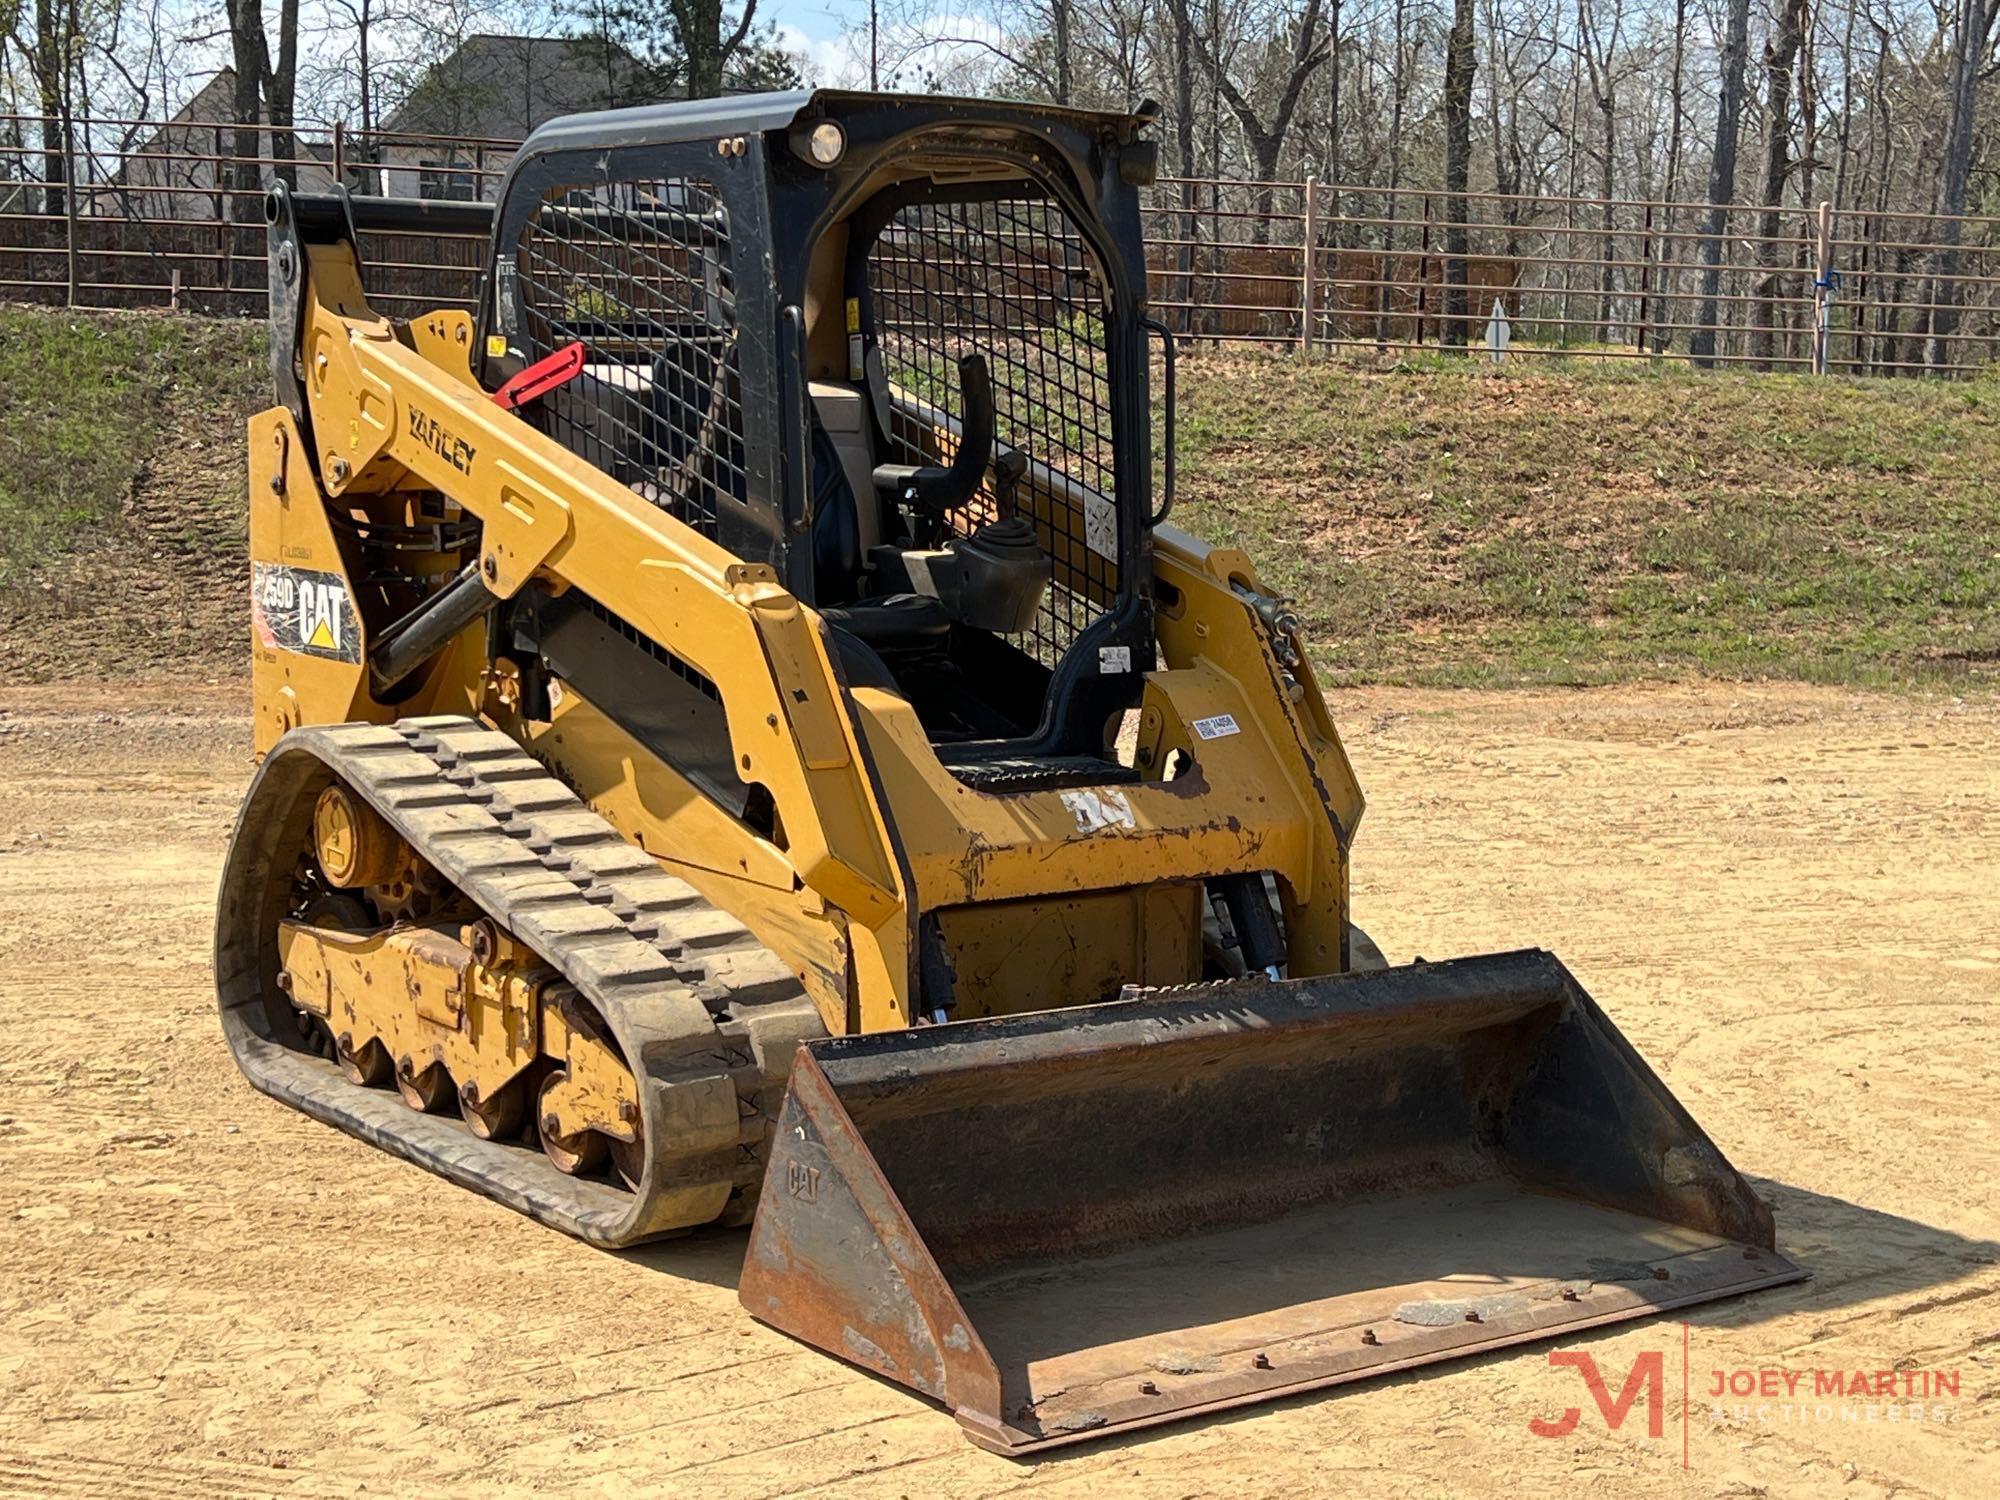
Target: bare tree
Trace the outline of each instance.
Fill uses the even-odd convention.
[[[1956,216],[1964,214],[1972,161],[1978,84],[1986,64],[1995,20],[2000,13],[2000,0],[1958,0],[1950,72],[1949,117],[1943,150],[1939,212],[1947,216],[1939,225],[1926,300],[1931,306],[1923,363],[1934,372],[1951,364],[1950,343],[1958,321],[1958,273],[1962,226]]]
[[[1721,259],[1729,209],[1734,200],[1740,123],[1745,87],[1749,0],[1728,0],[1728,12],[1722,50],[1722,69],[1707,197],[1709,207],[1703,223],[1700,255],[1703,267],[1701,278],[1701,303],[1689,349],[1697,365],[1706,368],[1713,364],[1716,346]]]
[[[685,58],[685,79],[688,98],[708,98],[722,94],[727,67],[750,38],[759,0],[744,0],[742,11],[732,25],[725,13],[723,0],[667,0],[666,7]]]
[[[38,111],[37,126],[41,144],[42,211],[52,216],[66,214],[70,196],[66,191],[75,149],[73,116],[69,109],[68,79],[73,71],[80,38],[74,0],[34,0],[32,32],[22,34],[25,6],[0,4],[0,32],[22,59],[29,74]]]
[[[260,145],[263,78],[269,67],[260,0],[225,0],[233,62],[233,112],[235,126],[229,204],[231,218],[245,223],[258,216],[254,197],[261,184]]]
[[[1617,0],[1612,0],[1608,25],[1591,0],[1578,0],[1576,12],[1577,45],[1598,116],[1599,212],[1599,272],[1597,340],[1607,342],[1616,271],[1616,179],[1619,145],[1619,84],[1626,65],[1623,55],[1624,8]]]
[[[1267,50],[1280,83],[1267,107],[1260,107],[1247,89],[1222,69],[1210,38],[1202,38],[1202,46],[1210,48],[1217,86],[1242,126],[1257,182],[1265,185],[1257,197],[1260,211],[1268,216],[1274,204],[1269,184],[1277,179],[1279,162],[1308,78],[1330,57],[1329,40],[1321,28],[1325,0],[1307,0],[1295,19],[1289,17]],[[1269,218],[1261,221],[1259,241],[1269,240]]]
[[[1763,61],[1766,78],[1765,153],[1756,261],[1760,273],[1756,286],[1749,354],[1765,368],[1769,368],[1774,355],[1773,329],[1780,285],[1778,236],[1781,228],[1781,205],[1793,167],[1791,156],[1791,74],[1809,18],[1807,0],[1782,0],[1777,24],[1765,47]]]
[[[1443,108],[1446,126],[1445,199],[1446,214],[1442,344],[1460,348],[1466,343],[1469,278],[1466,194],[1470,184],[1472,95],[1475,72],[1473,0],[1455,0],[1453,23],[1448,39]]]

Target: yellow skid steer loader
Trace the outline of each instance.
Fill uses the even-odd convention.
[[[1013,1453],[1794,1280],[1765,1207],[1557,961],[1537,951],[1382,969],[1349,923],[1348,852],[1364,805],[1291,616],[1242,555],[1173,530],[1173,343],[1148,315],[1138,193],[1156,173],[1147,117],[976,101],[801,91],[570,117],[534,133],[490,206],[273,192],[268,202],[274,407],[249,423],[257,771],[237,824],[220,897],[215,961],[224,1031],[248,1079],[276,1098],[597,1246],[618,1247],[711,1224],[752,1225],[740,1294],[754,1317],[949,1405],[981,1445]],[[363,292],[362,237],[445,229],[491,237],[478,308],[386,318]],[[1162,353],[1165,472],[1156,493],[1150,368]]]

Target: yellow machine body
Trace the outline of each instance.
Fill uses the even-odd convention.
[[[1242,554],[1161,525],[1129,455],[1120,510],[1047,456],[1108,476],[1111,460],[1074,405],[1043,435],[1016,432],[1025,380],[1099,382],[1120,451],[1145,443],[1147,378],[1132,185],[1144,175],[1143,119],[1010,107],[803,94],[608,117],[605,162],[672,147],[706,163],[690,188],[543,185],[535,163],[578,151],[563,129],[514,168],[560,247],[660,240],[648,259],[587,263],[552,293],[581,337],[539,360],[507,298],[539,273],[502,204],[490,311],[388,319],[367,302],[358,247],[367,222],[418,224],[431,209],[273,196],[275,406],[249,421],[256,780],[245,802],[221,896],[216,959],[225,1030],[252,1082],[298,1107],[600,1246],[755,1218],[742,1298],[755,1316],[950,1404],[980,1443],[1014,1452],[1789,1279],[1765,1209],[1558,964],[1538,954],[1366,974],[1348,916],[1349,853],[1364,803],[1293,621]],[[1095,323],[1072,317],[1027,359],[1023,310],[948,348],[962,392],[878,375],[868,301],[837,280],[883,223],[917,224],[951,193],[985,206],[1017,180],[1033,213],[1070,212],[1062,276],[1033,269],[1005,234],[992,274],[1046,302],[1091,270],[1111,286]],[[1023,557],[1103,619],[1043,663],[1056,725],[1064,692],[1112,709],[1064,754],[996,751],[976,765],[917,690],[890,612],[920,614],[924,641],[1021,640],[1037,594],[867,596],[856,577],[1021,576]],[[608,412],[672,412],[693,388],[697,437],[734,406],[786,428],[785,473],[839,444],[856,491],[910,537],[867,561],[800,562],[821,509],[792,494],[766,556],[744,556],[688,497],[725,468],[754,491],[759,433],[627,473],[601,454]],[[742,330],[668,357],[611,359],[659,284],[685,281],[693,314],[755,302],[746,263],[804,281],[767,348]],[[680,694],[648,720],[613,673],[581,681],[538,643],[535,610],[562,611]],[[718,271],[712,241],[758,233],[755,173],[788,192],[817,194],[798,247]],[[1045,373],[1080,346],[1101,332],[1112,372]],[[602,429],[582,432],[553,409],[591,390]],[[680,723],[717,728],[703,761],[676,752]],[[915,425],[901,467],[882,464],[882,433]],[[936,286],[902,331],[929,338]],[[810,597],[813,577],[849,580],[838,603]],[[873,422],[875,477],[851,457]],[[791,371],[761,403],[752,370]]]

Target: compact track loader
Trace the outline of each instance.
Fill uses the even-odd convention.
[[[215,958],[224,1031],[256,1088],[596,1246],[619,1247],[709,1224],[751,1225],[740,1296],[753,1316],[949,1405],[981,1445],[1018,1452],[1793,1280],[1766,1208],[1559,963],[1538,950],[1382,969],[1349,923],[1348,855],[1364,805],[1291,616],[1241,553],[1172,530],[1173,344],[1148,316],[1138,194],[1156,170],[1145,114],[805,91],[572,117],[535,132],[491,206],[273,193],[268,204],[274,406],[249,423],[257,771],[237,824],[220,895]],[[363,291],[361,237],[442,228],[491,234],[478,308],[387,318]],[[1150,373],[1159,341],[1165,472],[1156,487]]]

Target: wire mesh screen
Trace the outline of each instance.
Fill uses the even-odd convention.
[[[703,533],[715,538],[724,501],[746,499],[745,447],[736,314],[726,209],[714,185],[697,178],[666,178],[556,191],[543,198],[523,236],[516,262],[524,355],[532,361],[580,339],[586,347],[585,372],[540,403],[547,431],[572,451]]]
[[[1050,667],[1116,596],[1118,532],[1103,287],[1084,241],[1057,203],[1027,193],[997,200],[918,203],[906,206],[888,222],[870,253],[869,276],[876,337],[892,394],[891,459],[908,463],[949,461],[963,413],[956,365],[974,352],[986,357],[993,385],[998,446],[1020,449],[1031,465],[1015,496],[1052,560],[1051,584],[1034,625],[1014,640],[1026,652]],[[953,529],[965,535],[996,516],[990,491],[953,514]]]

